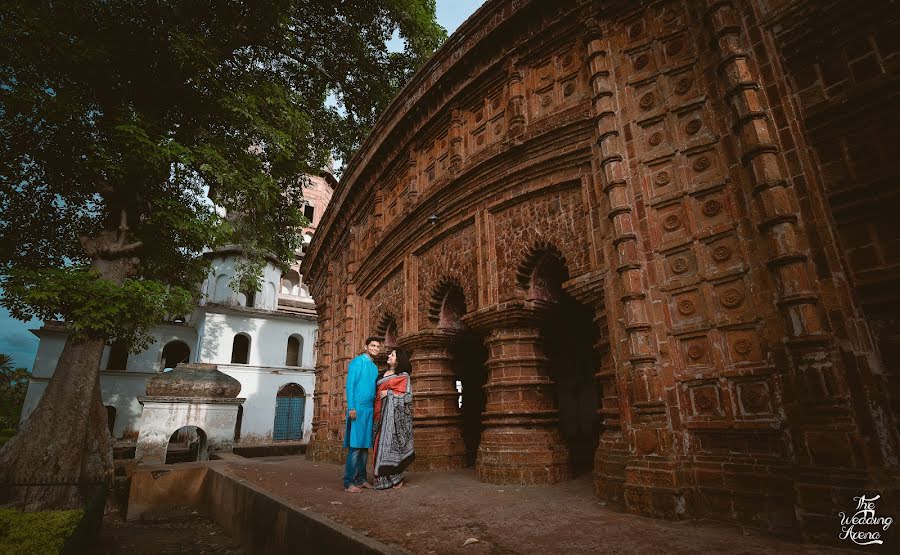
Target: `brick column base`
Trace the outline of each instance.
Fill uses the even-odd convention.
[[[413,399],[414,441],[416,457],[412,470],[444,470],[464,467],[466,462],[466,452],[463,433],[462,415],[459,407],[452,359],[449,350],[460,331],[439,329],[413,333],[400,338],[397,344],[411,352]]]
[[[547,360],[543,352],[539,327],[541,307],[535,302],[519,303],[499,309],[492,307],[466,317],[467,323],[474,328],[485,332],[485,342],[489,352],[487,363],[488,373],[486,410],[483,414],[484,431],[481,438],[476,465],[477,476],[483,482],[533,484],[559,482],[571,478],[568,449],[559,430],[554,383],[549,376]]]

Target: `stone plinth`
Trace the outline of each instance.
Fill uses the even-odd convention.
[[[208,398],[163,397],[142,396],[138,398],[143,407],[135,458],[142,462],[164,463],[169,440],[174,432],[185,426],[195,426],[205,432],[205,450],[201,447],[201,452],[231,451],[234,441],[234,432],[239,406],[246,400],[242,398],[222,399]]]

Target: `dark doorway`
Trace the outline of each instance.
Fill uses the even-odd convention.
[[[542,327],[545,354],[549,357],[550,373],[556,384],[560,430],[569,448],[572,474],[576,476],[592,470],[594,454],[598,445],[600,421],[598,413],[598,397],[595,376],[600,360],[593,346],[599,333],[593,319],[593,310],[563,295],[555,306],[549,311]]]
[[[481,337],[474,332],[466,331],[454,342],[451,351],[456,379],[457,389],[461,391],[459,399],[463,423],[463,433],[466,450],[466,466],[473,466],[476,461],[478,448],[483,430],[482,414],[485,409],[486,397],[484,388],[487,378],[487,370],[485,364],[488,354]]]

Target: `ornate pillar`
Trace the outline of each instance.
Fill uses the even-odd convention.
[[[452,176],[461,171],[463,160],[464,113],[458,106],[451,109],[451,121],[448,134],[449,142],[449,155],[448,174]]]
[[[507,83],[509,91],[509,96],[507,105],[508,129],[508,137],[515,139],[519,139],[524,135],[526,122],[525,113],[524,86],[524,78],[523,73],[515,59],[510,65],[507,76]]]
[[[456,330],[428,330],[405,335],[398,340],[399,345],[411,352],[413,400],[414,438],[416,457],[414,465],[415,470],[444,470],[464,467],[466,462],[466,452],[464,440],[462,415],[458,402],[459,395],[455,386],[455,374],[449,349],[460,332]]]
[[[609,307],[619,328],[612,331],[617,341],[618,368],[614,373],[618,391],[629,392],[621,413],[628,425],[622,432],[629,449],[623,491],[627,511],[652,516],[675,518],[682,516],[689,504],[689,493],[679,457],[681,448],[676,439],[667,401],[658,347],[654,338],[651,301],[649,297],[650,284],[655,278],[645,267],[647,238],[642,235],[636,199],[641,193],[639,180],[632,174],[627,161],[629,156],[619,117],[623,110],[608,39],[604,38],[598,20],[587,19],[587,46],[593,107],[596,120],[595,182],[597,199],[606,197],[612,247]]]
[[[554,385],[549,375],[548,361],[544,353],[539,326],[545,305],[536,300],[490,307],[463,317],[466,324],[482,333],[489,353],[487,362],[486,407],[482,420],[484,428],[477,456],[476,471],[479,479],[486,482],[531,484],[559,482],[570,478],[569,453],[558,427],[558,415]]]
[[[854,390],[857,377],[850,377],[827,325],[816,275],[808,255],[808,240],[799,215],[797,195],[784,169],[781,144],[774,130],[762,80],[757,73],[760,62],[744,24],[744,19],[731,0],[706,0],[710,27],[719,59],[718,68],[725,99],[731,109],[739,154],[745,170],[747,188],[770,275],[775,288],[775,303],[783,319],[786,352],[784,405],[797,464],[794,488],[796,496],[795,511],[808,537],[834,538],[833,513],[854,504],[853,497],[874,489],[888,499],[897,488],[871,468],[881,466],[875,442],[886,443],[885,437],[876,438],[877,432],[865,432],[865,414],[857,407],[868,401]]]

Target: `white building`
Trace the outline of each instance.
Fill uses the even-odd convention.
[[[134,355],[117,346],[107,347],[101,360],[100,383],[113,438],[136,439],[142,408],[137,398],[144,395],[149,377],[181,362],[212,363],[241,383],[240,397],[245,399],[234,431],[239,446],[265,445],[280,441],[308,442],[311,432],[313,408],[316,320],[314,304],[295,264],[285,275],[271,261],[265,266],[259,291],[249,294],[235,292],[230,285],[241,254],[240,249],[227,247],[208,254],[211,264],[210,274],[201,287],[201,301],[190,316],[159,325],[152,330],[153,342],[144,352]],[[47,322],[40,328],[32,331],[40,340],[22,413],[23,422],[36,406],[54,371],[67,337],[65,325],[58,322]],[[307,243],[330,199],[335,179],[328,173],[325,177],[312,177],[305,195],[308,205],[305,212],[312,224],[303,230]]]

